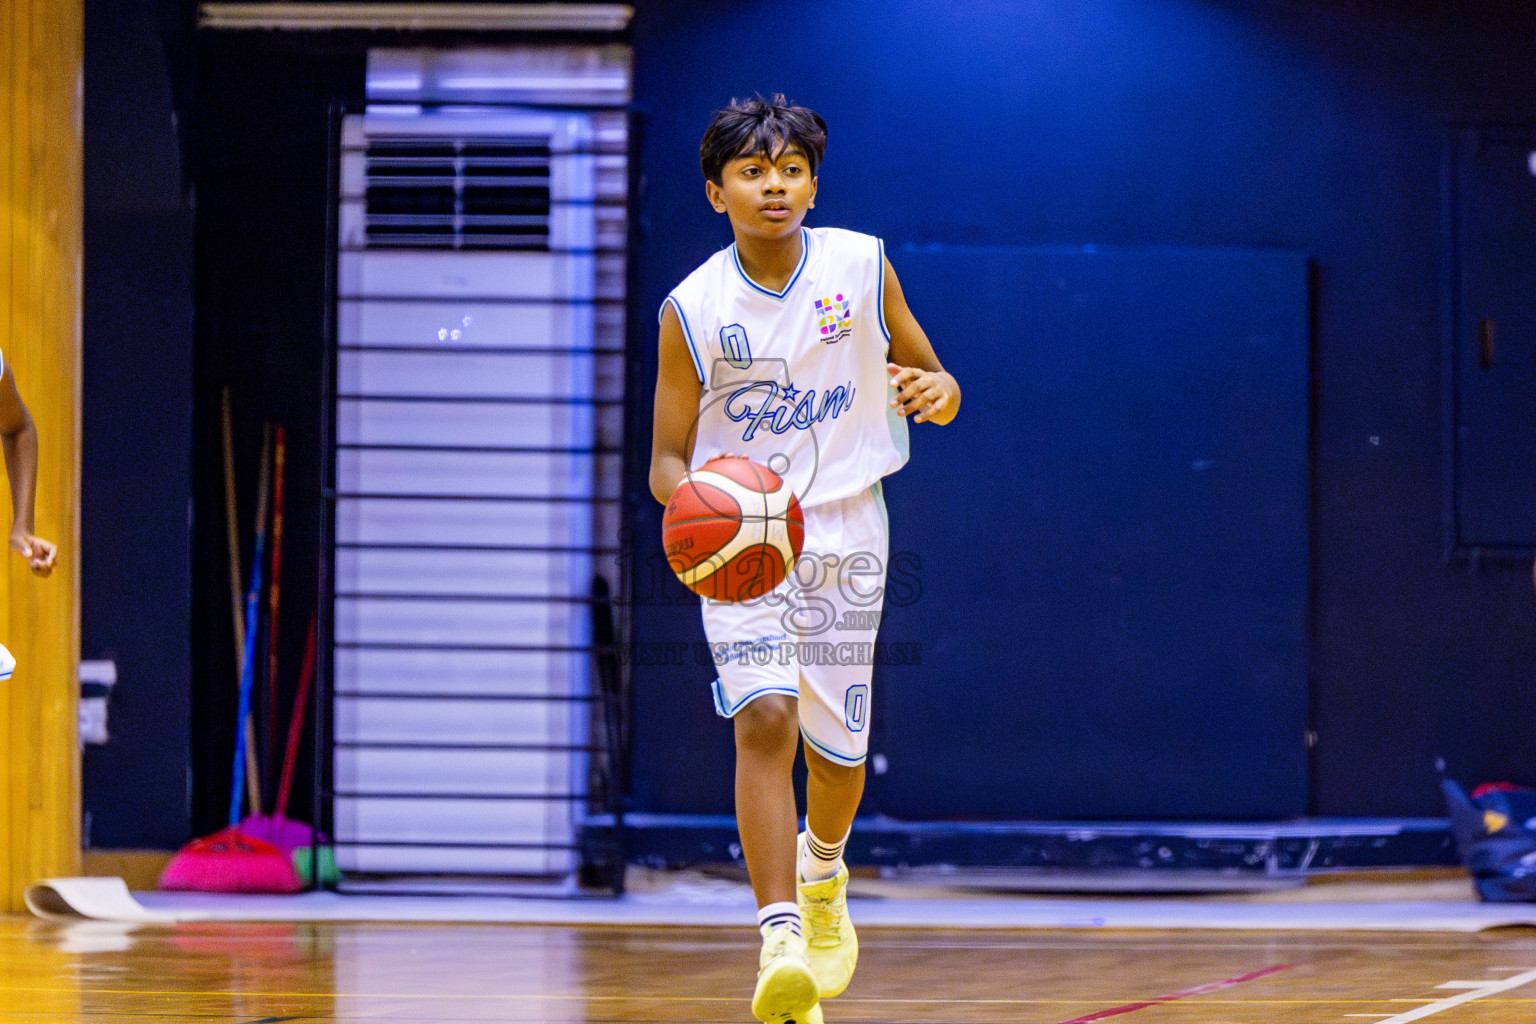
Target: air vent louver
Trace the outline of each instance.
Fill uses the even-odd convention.
[[[550,149],[547,137],[403,138],[372,136],[366,150],[366,244],[369,249],[388,248],[548,250],[550,227]]]

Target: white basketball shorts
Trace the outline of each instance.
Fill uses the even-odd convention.
[[[867,752],[875,642],[883,603],[889,538],[886,509],[879,484],[848,498],[804,509],[803,553],[787,579],[770,593],[746,603],[702,601],[703,624],[720,677],[712,686],[716,708],[720,715],[731,718],[754,699],[774,692],[798,697],[801,732],[806,744],[832,762],[853,766],[863,763]]]

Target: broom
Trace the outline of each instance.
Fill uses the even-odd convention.
[[[267,484],[266,447],[264,442],[262,471],[257,503],[255,554],[245,605],[244,648],[232,774],[229,826],[212,835],[193,840],[179,851],[167,865],[160,879],[161,889],[250,893],[293,893],[302,887],[287,857],[270,843],[243,835],[238,829],[243,789],[246,781],[245,758],[248,751],[246,732],[240,726],[248,721],[254,680],[266,523]]]
[[[311,616],[303,662],[291,714],[280,782],[276,799],[276,812],[270,816],[250,816],[240,825],[243,833],[267,841],[292,859],[299,875],[307,880],[312,868],[314,849],[324,838],[312,825],[287,818],[296,763],[308,704],[308,697],[316,665],[316,618]],[[336,877],[333,857],[327,857],[328,849],[321,852],[321,880],[331,880]]]
[[[317,834],[312,825],[287,818],[294,772],[307,704],[307,698],[315,666],[316,620],[311,617],[303,664],[291,714],[278,791],[271,815],[262,814],[259,806],[239,825],[243,834],[269,842],[293,861],[296,850],[310,848]],[[285,430],[280,424],[276,429],[274,469],[271,574],[269,584],[269,622],[266,639],[268,649],[265,726],[268,779],[270,785],[272,760],[277,748],[278,651],[281,566],[284,518]],[[309,858],[313,852],[306,849],[304,857]]]
[[[315,664],[315,620],[311,619],[299,685],[291,715],[280,783],[273,814],[265,815],[258,805],[239,827],[245,835],[266,840],[289,856],[295,848],[309,845],[313,831],[308,824],[292,821],[286,817],[306,698]],[[272,756],[277,749],[276,711],[278,688],[278,631],[284,511],[285,431],[280,424],[276,429],[273,501],[271,577],[269,584],[269,621],[267,633],[267,673],[265,725],[269,784]]]
[[[309,845],[314,831],[309,824],[292,820],[286,816],[290,800],[294,770],[303,726],[305,703],[315,667],[315,621],[312,617],[299,681],[291,714],[281,777],[276,799],[275,810],[272,815],[256,814],[248,817],[241,824],[242,833],[268,841],[288,856],[296,848]]]

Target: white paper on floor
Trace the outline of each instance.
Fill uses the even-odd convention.
[[[183,920],[195,920],[207,917],[207,913],[191,909],[178,913],[167,913],[148,909],[135,899],[121,877],[71,877],[44,880],[27,888],[24,893],[24,899],[29,909],[38,917],[48,920],[78,920],[83,919],[147,923],[170,923]]]

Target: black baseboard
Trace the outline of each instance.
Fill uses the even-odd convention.
[[[901,868],[951,865],[960,868],[1066,869],[1075,871],[1157,869],[1238,872],[1272,876],[1336,870],[1457,865],[1459,861],[1445,819],[1308,819],[1276,823],[1219,823],[1093,822],[915,823],[878,819],[856,820],[849,842],[847,858],[852,865]],[[740,862],[741,854],[734,818],[726,816],[633,814],[625,816],[618,843],[627,862],[668,869],[700,864]],[[615,847],[612,819],[594,818],[585,823],[586,847],[601,860]]]

